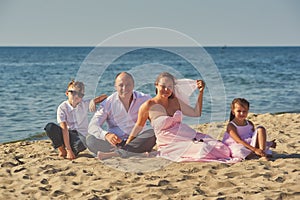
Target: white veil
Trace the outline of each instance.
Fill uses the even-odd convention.
[[[196,80],[188,79],[177,79],[175,85],[175,96],[182,101],[188,105],[189,105],[189,98],[192,93],[197,89],[197,82]]]

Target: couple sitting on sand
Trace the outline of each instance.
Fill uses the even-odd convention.
[[[193,117],[200,116],[202,111],[203,92],[206,84],[201,80],[194,81],[190,80],[186,80],[193,89],[199,88],[198,98],[194,108],[190,106],[185,97],[177,91],[179,83],[172,75],[166,72],[160,73],[155,82],[156,92],[156,96],[152,98],[150,96],[134,90],[134,81],[132,76],[126,72],[120,72],[115,79],[115,87],[117,91],[108,97],[104,96],[98,97],[98,101],[90,101],[91,108],[95,109],[95,103],[102,101],[99,107],[91,121],[88,128],[88,135],[75,128],[83,124],[78,119],[82,119],[84,115],[77,116],[73,114],[74,121],[69,126],[67,120],[58,120],[59,123],[66,123],[67,127],[70,131],[70,137],[66,136],[68,131],[52,131],[53,127],[59,128],[52,123],[47,125],[45,129],[48,136],[52,139],[54,146],[58,148],[61,154],[64,154],[64,148],[69,159],[68,152],[73,149],[77,155],[83,148],[79,150],[77,145],[81,142],[100,159],[104,159],[117,156],[126,157],[137,154],[151,152],[156,143],[157,149],[156,155],[176,162],[189,161],[205,161],[236,162],[245,158],[252,153],[266,158],[266,153],[269,146],[275,146],[274,141],[268,146],[266,139],[266,133],[265,128],[261,127],[254,131],[253,124],[246,120],[249,107],[244,99],[239,99],[233,103],[231,111],[235,118],[228,124],[227,133],[225,132],[224,143],[214,139],[208,135],[197,132],[187,125],[182,123],[182,115]],[[74,129],[79,133],[76,142],[72,142],[72,136],[71,134]],[[146,129],[145,125],[148,118],[153,129]],[[52,138],[60,134],[60,142],[56,144]],[[83,101],[76,104],[76,106],[70,106],[70,110],[77,110],[78,105],[83,104]],[[106,122],[109,130],[103,130],[102,126]],[[79,98],[80,90],[72,93]]]

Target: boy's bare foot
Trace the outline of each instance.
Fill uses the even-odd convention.
[[[60,151],[58,156],[62,158],[65,158],[66,156],[67,155],[61,152]]]
[[[59,157],[65,158],[67,156],[67,152],[64,147],[59,147],[58,150],[59,153]]]

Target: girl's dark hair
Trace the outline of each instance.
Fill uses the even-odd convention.
[[[233,110],[236,103],[245,108],[249,108],[248,109],[250,108],[250,104],[246,99],[242,98],[237,98],[233,99],[233,100],[231,104],[230,116],[229,121],[231,121],[236,117],[232,114],[232,110]]]
[[[154,82],[155,87],[158,83],[160,79],[165,77],[169,78],[173,81],[174,87],[176,83],[175,81],[175,77],[171,74],[167,72],[163,72],[161,73],[160,73],[156,79],[155,84]],[[169,98],[170,99],[174,98],[175,94],[174,96],[174,90]],[[157,93],[157,89],[155,89],[156,95]]]

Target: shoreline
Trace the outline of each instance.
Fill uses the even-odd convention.
[[[0,146],[2,144],[7,144],[19,142],[26,141],[35,141],[44,140],[48,140],[48,137],[46,136],[46,132],[39,132],[41,133],[37,133],[23,139],[21,139],[10,141],[4,142],[0,142]],[[300,114],[300,110],[296,110],[294,111],[287,111],[271,113],[249,113],[249,115],[257,115],[268,114],[273,115],[290,114]],[[202,124],[198,124],[190,125],[192,127],[197,129],[197,127],[204,125],[210,124],[223,123],[223,122],[219,121],[221,122],[211,122]],[[229,121],[227,120],[225,120],[224,123]]]
[[[78,158],[72,161],[59,158],[56,150],[52,148],[50,140],[28,141],[0,144],[0,199],[106,199],[230,199],[300,199],[299,187],[300,169],[300,114],[295,113],[277,114],[249,114],[248,118],[256,124],[260,124],[266,127],[268,135],[268,140],[276,139],[277,149],[273,149],[273,157],[268,161],[261,159],[255,159],[247,160],[233,164],[228,164],[213,162],[193,162],[175,163],[159,158],[152,158],[132,157],[127,159],[117,158],[100,161],[93,157],[87,150],[79,154]],[[197,125],[196,130],[205,130],[213,124],[218,132],[222,132],[227,121]]]

